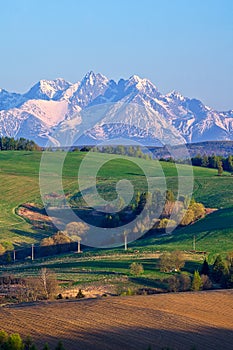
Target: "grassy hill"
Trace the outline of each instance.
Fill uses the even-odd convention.
[[[30,202],[41,203],[38,179],[40,166],[41,152],[5,151],[7,152],[0,152],[0,178],[1,186],[0,209],[0,241],[9,241],[19,245],[32,242],[37,242],[43,237],[44,233],[32,229],[31,225],[15,214],[15,210],[21,203]],[[119,156],[115,156],[115,159],[106,163],[98,172],[98,182],[100,192],[106,197],[111,196],[114,192],[116,182],[125,178],[131,181],[137,191],[145,188],[145,179],[142,169],[146,169],[150,177],[155,177],[159,175],[157,163],[149,160],[137,159],[138,165],[134,164],[134,158],[123,159]],[[233,206],[233,194],[232,177],[226,172],[222,177],[218,177],[216,170],[195,167],[193,170],[194,174],[194,196],[196,200],[204,203],[206,207],[229,208]],[[77,174],[79,165],[85,155],[83,152],[68,153],[64,164],[63,175],[63,182],[65,191],[72,193],[77,193]],[[176,189],[177,185],[177,172],[174,164],[165,162],[160,162],[165,175],[168,188]],[[218,227],[218,221],[224,222],[224,218],[215,219],[214,214],[205,220],[212,220],[211,229],[217,232],[231,229],[232,224],[230,218],[226,222],[229,227],[223,229]],[[93,152],[92,157],[93,166],[103,159],[104,155]],[[182,176],[190,175],[190,168],[186,165],[179,165],[182,169]],[[56,152],[56,157],[64,158],[62,152]],[[55,154],[51,153],[51,164]]]

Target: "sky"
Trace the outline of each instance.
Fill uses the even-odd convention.
[[[233,108],[233,0],[100,0],[1,0],[0,8],[0,87],[10,91],[25,92],[40,79],[53,79],[60,77],[72,82],[79,81],[90,69],[115,80],[129,77],[134,74],[150,79],[163,94],[175,89],[186,96],[200,99],[206,104],[218,110],[228,110]]]

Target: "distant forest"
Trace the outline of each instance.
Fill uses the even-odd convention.
[[[229,155],[229,156],[225,158],[221,156],[211,155],[213,156],[205,156],[207,155],[202,156],[199,154],[196,156],[191,158],[192,165],[216,169],[221,169],[221,168],[226,171],[233,173],[233,156]]]
[[[12,150],[34,151],[40,151],[41,149],[34,141],[23,138],[15,139],[12,137],[6,137],[2,136],[1,138],[0,136],[0,149],[1,151]]]

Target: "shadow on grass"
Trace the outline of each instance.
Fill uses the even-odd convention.
[[[12,229],[11,232],[20,236],[23,236],[29,238],[40,240],[51,235],[51,233],[42,232],[38,230],[34,230],[34,232],[29,232],[17,229]]]
[[[129,281],[139,285],[142,287],[147,287],[154,288],[165,289],[167,288],[167,284],[164,282],[158,279],[154,279],[143,277],[129,277]]]

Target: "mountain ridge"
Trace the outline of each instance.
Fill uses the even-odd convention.
[[[72,124],[71,119],[78,118],[74,121],[75,127],[74,132],[81,129],[85,139],[93,143],[115,138],[120,136],[115,124],[120,123],[122,134],[132,140],[141,140],[145,143],[150,143],[159,136],[162,140],[168,129],[172,129],[175,133],[187,143],[223,140],[233,140],[233,110],[219,111],[203,104],[199,99],[185,97],[175,90],[163,95],[150,80],[133,75],[128,79],[121,79],[117,82],[91,70],[84,76],[82,80],[75,83],[71,83],[61,78],[50,80],[41,80],[35,84],[24,95],[0,89],[0,136],[8,136],[17,138],[23,136],[32,139],[41,145],[45,145],[49,139],[53,138],[54,129],[65,128]],[[99,111],[104,103],[110,105],[107,115],[94,116],[94,112],[90,117],[89,109]],[[137,111],[132,105],[139,106]],[[120,112],[124,105],[124,113]]]

